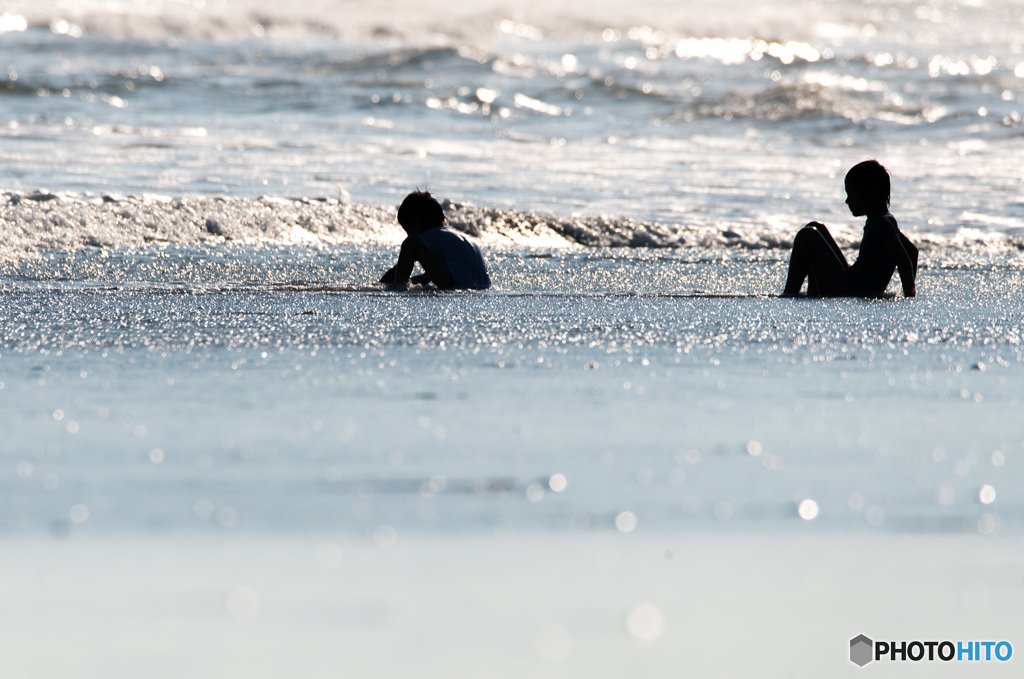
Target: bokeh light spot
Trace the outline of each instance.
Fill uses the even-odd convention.
[[[650,603],[642,603],[634,606],[627,613],[626,621],[627,629],[632,637],[642,642],[648,643],[658,640],[664,631],[664,619],[659,609]]]
[[[816,501],[809,499],[805,499],[798,505],[798,513],[801,518],[808,521],[813,520],[819,515],[819,507]]]
[[[231,617],[240,620],[250,619],[255,616],[258,612],[260,604],[260,598],[256,591],[249,587],[245,586],[239,586],[234,588],[228,593],[225,603],[227,611]]]
[[[334,568],[341,564],[342,558],[342,551],[338,544],[329,542],[321,544],[317,549],[316,556],[318,564],[325,568]]]
[[[239,515],[237,511],[230,507],[224,507],[217,512],[217,521],[223,528],[234,528],[239,523]]]
[[[373,541],[378,547],[387,548],[393,546],[396,540],[396,531],[392,526],[385,524],[375,528],[373,535]]]
[[[620,532],[627,533],[632,532],[637,526],[637,518],[633,512],[629,511],[623,511],[616,516],[615,521],[615,526]]]
[[[86,523],[90,515],[90,512],[88,508],[85,504],[76,504],[69,509],[69,516],[72,521],[78,524]]]
[[[543,659],[554,662],[564,659],[570,654],[572,643],[570,634],[563,626],[556,623],[549,623],[540,628],[535,635],[533,640],[535,650]]]

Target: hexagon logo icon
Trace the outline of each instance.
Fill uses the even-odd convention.
[[[862,667],[873,660],[873,641],[862,634],[850,640],[850,661],[859,666]]]

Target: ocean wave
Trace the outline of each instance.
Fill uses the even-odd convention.
[[[522,0],[511,7],[501,0],[426,2],[393,0],[371,3],[339,3],[328,0],[313,0],[297,5],[268,0],[152,0],[146,3],[90,0],[74,3],[32,3],[15,1],[7,4],[3,25],[14,31],[43,27],[74,38],[89,34],[154,41],[176,38],[214,40],[235,40],[251,37],[292,38],[298,36],[328,37],[369,42],[432,41],[479,44],[504,37],[532,40],[570,38],[647,26],[650,33],[663,32],[685,34],[716,35],[728,28],[731,34],[747,35],[766,28],[781,33],[811,35],[817,22],[829,16],[810,6],[771,9],[750,0],[729,0],[734,9],[726,20],[718,7],[704,8],[690,7],[667,11],[663,3],[588,3],[584,5],[570,1]],[[849,13],[844,6],[833,18],[846,19]]]
[[[855,0],[838,0],[824,4],[807,0],[790,3],[765,3],[758,0],[725,0],[705,6],[688,4],[673,8],[662,2],[575,2],[571,0],[521,0],[511,5],[503,0],[454,0],[436,1],[384,0],[372,3],[340,3],[329,0],[311,0],[299,4],[265,0],[153,0],[143,3],[126,0],[84,0],[73,3],[33,3],[26,0],[7,1],[0,19],[0,32],[43,28],[74,37],[90,34],[155,41],[174,39],[238,40],[248,37],[325,37],[369,42],[422,41],[479,44],[508,37],[533,41],[641,33],[649,39],[759,36],[770,41],[812,41],[818,39],[847,43],[884,34],[913,45],[925,38],[939,45],[960,38],[980,43],[1013,35],[1024,11],[1016,0],[1000,0],[963,4],[950,11],[923,7],[911,12],[901,0],[865,4]]]
[[[910,106],[879,106],[874,103],[871,96],[863,93],[848,93],[822,85],[810,83],[797,83],[769,87],[763,91],[746,93],[736,92],[729,93],[717,101],[703,102],[681,109],[664,119],[668,123],[689,122],[697,118],[754,119],[775,122],[787,122],[836,117],[856,122],[871,118],[909,124],[914,124],[926,121],[933,122],[936,116],[931,109],[917,108]]]
[[[4,194],[0,201],[0,263],[22,260],[48,250],[132,247],[166,243],[200,245],[229,243],[325,246],[343,243],[397,245],[405,235],[395,221],[395,208],[355,205],[339,199],[263,197],[256,199],[192,197],[181,198],[155,195],[121,196],[39,192]],[[716,252],[790,249],[793,234],[790,229],[735,227],[720,228],[653,223],[620,216],[557,216],[526,211],[480,207],[448,201],[442,202],[451,226],[479,239],[488,248],[674,248]],[[924,250],[983,251],[1024,251],[1024,236],[1016,220],[1006,229],[974,219],[952,233],[915,232],[911,235]],[[837,241],[846,246],[856,245],[856,233],[836,232]]]

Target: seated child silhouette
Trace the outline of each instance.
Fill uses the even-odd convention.
[[[882,296],[894,273],[898,269],[905,297],[913,297],[916,293],[915,283],[919,250],[900,232],[896,219],[889,213],[890,179],[888,171],[874,159],[855,165],[845,177],[846,201],[853,216],[867,216],[857,260],[851,266],[825,226],[813,221],[799,231],[794,240],[784,296],[798,295],[804,280],[808,279],[807,294],[813,297],[861,296]]]
[[[481,252],[479,247],[462,234],[445,226],[445,214],[436,199],[428,192],[415,191],[407,196],[398,210],[397,220],[408,235],[401,246],[397,263],[381,277],[380,283],[404,285],[410,281],[422,285],[432,283],[440,289],[487,289],[491,284]],[[411,276],[415,262],[420,263],[425,273],[415,276]]]

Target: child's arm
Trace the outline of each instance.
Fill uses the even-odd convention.
[[[890,253],[895,259],[905,297],[914,297],[916,293],[916,278],[918,251],[914,245],[897,231],[894,239],[889,241],[888,246]]]
[[[414,245],[412,241],[413,237],[409,237],[404,240],[401,246],[399,256],[397,263],[382,276],[380,282],[388,284],[406,284],[409,280],[416,260],[415,249]]]
[[[916,246],[901,232],[899,234],[900,241],[910,257],[912,261],[915,280],[918,269],[918,258],[919,252]]]

